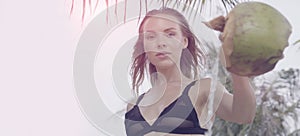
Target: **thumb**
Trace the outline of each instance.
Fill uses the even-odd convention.
[[[207,22],[203,22],[205,25],[217,31],[223,32],[225,26],[226,20],[224,16],[219,16]]]

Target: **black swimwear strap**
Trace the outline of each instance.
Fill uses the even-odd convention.
[[[187,85],[182,93],[182,94],[187,95],[189,90],[190,90],[190,88],[194,85],[197,80],[195,80],[193,81]],[[136,105],[138,105],[144,96],[145,94],[144,92],[137,100]]]

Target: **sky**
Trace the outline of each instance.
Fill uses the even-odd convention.
[[[75,12],[73,16],[69,15],[70,0],[29,0],[23,1],[0,0],[0,76],[0,135],[4,136],[55,136],[63,136],[67,135],[76,136],[96,136],[103,135],[86,117],[83,113],[82,108],[78,103],[74,86],[73,64],[78,42],[84,30],[88,23],[82,24],[80,14]],[[300,20],[298,12],[299,8],[299,1],[295,0],[283,1],[285,0],[260,0],[271,5],[280,11],[291,23],[293,27],[293,31],[289,41],[292,43],[300,38]],[[285,58],[278,63],[276,70],[293,67],[300,68],[300,62],[296,59],[300,58],[299,47],[293,46],[289,46],[285,51]],[[96,15],[88,14],[87,21],[93,20]],[[100,6],[94,14],[102,12],[105,6]]]

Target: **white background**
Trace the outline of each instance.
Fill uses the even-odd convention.
[[[88,122],[80,110],[75,97],[75,92],[73,87],[72,66],[75,49],[81,33],[87,23],[81,25],[80,16],[79,12],[70,17],[68,13],[70,6],[70,0],[0,0],[0,104],[0,136],[63,136],[67,135],[74,136],[96,136],[102,134]],[[293,32],[290,39],[290,43],[300,39],[300,31],[299,6],[299,1],[295,0],[283,1],[285,0],[264,0],[279,10],[288,18],[293,27]],[[279,62],[276,68],[278,70],[284,68],[295,67],[300,68],[299,57],[300,51],[298,43],[298,47],[290,47],[285,50],[285,59]],[[96,13],[104,9],[104,0],[100,0],[100,5],[102,5]],[[88,14],[87,21],[92,19],[92,15]]]

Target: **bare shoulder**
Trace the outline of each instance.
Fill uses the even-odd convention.
[[[130,111],[135,105],[132,103],[128,103],[127,106],[127,111]]]
[[[206,79],[201,79],[197,80],[194,86],[194,88],[193,86],[189,92],[189,95],[191,99],[193,104],[199,105],[199,104],[201,105],[205,103],[209,94],[210,87],[211,81],[211,79],[209,78],[204,78]]]
[[[211,88],[212,79],[210,78],[208,78],[198,79],[195,85],[192,89],[194,91],[191,91],[190,90],[189,95],[192,99],[192,101],[196,102],[198,104],[202,103],[200,104],[206,103],[207,99],[210,94]],[[217,92],[216,90],[217,97],[221,97],[226,89],[225,88],[221,82],[217,81],[216,86]]]
[[[210,91],[211,83],[212,82],[211,78],[204,78],[202,79],[201,79],[197,82],[200,82],[198,84],[199,88],[205,91],[209,91],[208,92]],[[216,84],[217,89],[221,89],[221,90],[225,88],[223,84],[219,81],[217,81]]]
[[[143,98],[147,95],[144,95],[152,89],[150,87],[150,90],[149,88],[147,92],[146,90],[146,92],[142,94],[137,97],[133,98],[130,100],[129,101],[127,104],[127,111],[129,111],[133,108],[134,108],[135,105],[139,105],[138,104],[141,100]]]
[[[137,98],[134,98],[130,100],[127,102],[127,110],[126,108],[127,112],[134,108],[135,104],[136,106]]]
[[[201,84],[203,88],[203,86],[208,86],[209,87],[211,83],[211,78],[202,78],[204,79],[199,79],[198,81],[200,86]]]
[[[206,96],[208,96],[210,91],[211,83],[211,78],[202,78],[204,79],[200,79],[196,82],[198,82],[197,86],[200,92],[202,92],[202,96],[204,94]]]

